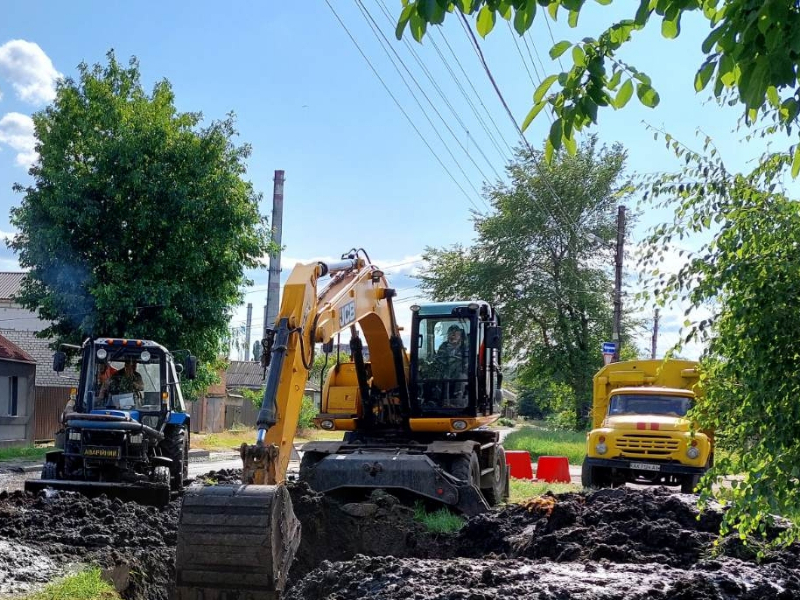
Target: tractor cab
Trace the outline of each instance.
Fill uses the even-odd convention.
[[[410,380],[412,413],[418,417],[487,416],[499,412],[499,400],[502,377],[500,369],[501,348],[499,319],[493,309],[485,302],[458,302],[454,303],[436,303],[410,307],[413,313],[410,355]]]

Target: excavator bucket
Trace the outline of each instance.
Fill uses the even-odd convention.
[[[300,524],[293,511],[289,492],[284,485],[251,485],[229,486],[222,485],[189,489],[184,497],[178,529],[175,600],[277,600],[285,586],[289,569],[300,541]]]

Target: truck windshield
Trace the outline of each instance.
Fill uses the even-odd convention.
[[[659,415],[683,417],[691,407],[691,398],[666,395],[625,395],[613,395],[609,404],[608,416],[629,415]]]
[[[449,318],[420,318],[418,345],[418,372],[417,377],[422,410],[436,410],[445,408],[465,408],[469,401],[468,387],[469,343],[470,323],[467,319]]]

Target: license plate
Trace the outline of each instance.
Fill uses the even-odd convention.
[[[656,471],[660,471],[660,464],[648,463],[631,462],[629,466],[631,469],[635,470]]]
[[[120,455],[120,447],[107,447],[89,446],[83,448],[83,455],[87,458],[93,458],[113,460],[119,459]]]

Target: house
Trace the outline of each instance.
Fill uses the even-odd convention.
[[[35,360],[26,352],[4,337],[0,335],[0,447],[21,446],[33,445],[34,439],[34,385],[36,370]]]
[[[22,307],[18,302],[13,299],[14,295],[19,292],[22,280],[25,275],[24,272],[0,272],[0,328],[7,329],[33,331],[40,331],[50,324],[41,319],[37,313]]]

